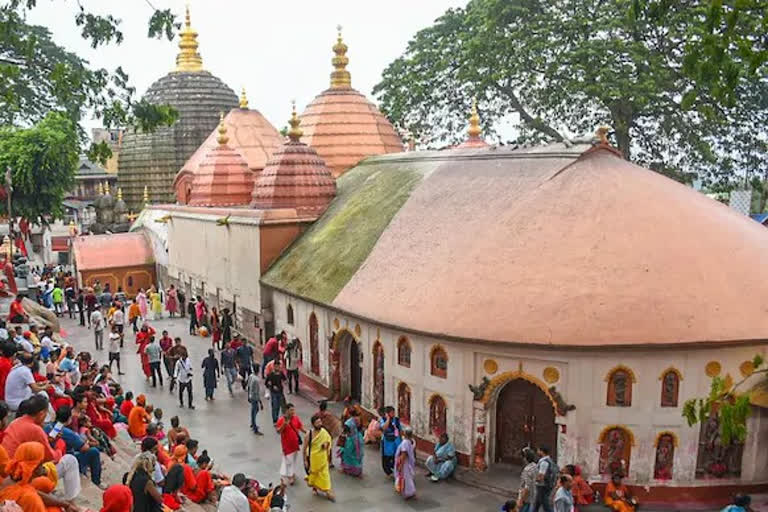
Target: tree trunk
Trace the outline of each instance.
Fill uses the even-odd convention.
[[[633,123],[633,109],[631,104],[625,103],[620,103],[614,105],[610,108],[617,145],[620,152],[626,160],[631,161],[631,151],[630,153],[631,139],[630,130]]]

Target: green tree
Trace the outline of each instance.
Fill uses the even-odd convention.
[[[748,379],[757,374],[762,375],[767,373],[768,369],[764,368],[764,358],[760,355],[756,355],[751,363],[754,369],[752,374],[736,383],[720,377],[713,377],[709,395],[706,397],[690,399],[683,406],[683,416],[687,421],[689,426],[704,422],[712,415],[717,415],[723,445],[727,445],[733,442],[743,443],[747,435],[746,423],[751,411],[750,394],[740,389]]]
[[[36,221],[44,217],[57,218],[63,215],[62,201],[66,193],[72,189],[75,183],[74,173],[79,161],[79,153],[78,134],[74,122],[64,113],[50,112],[41,121],[31,128],[21,128],[5,127],[0,129],[0,170],[11,169],[13,187],[12,198],[12,213]],[[7,203],[3,200],[0,204],[0,212],[7,213]]]
[[[747,160],[753,161],[768,118],[768,110],[759,104],[768,96],[768,85],[763,77],[741,73],[731,86],[738,101],[731,105],[712,94],[710,82],[702,86],[694,77],[683,72],[686,48],[698,41],[708,11],[697,2],[628,0],[471,0],[466,8],[449,10],[431,26],[416,33],[403,55],[388,66],[375,90],[384,110],[400,131],[414,133],[422,144],[433,146],[462,140],[472,97],[477,97],[485,130],[490,137],[496,136],[492,129],[497,120],[513,116],[519,120],[519,137],[512,142],[560,141],[574,134],[592,133],[601,124],[612,126],[614,142],[627,158],[683,181],[695,173],[713,182],[731,178]],[[765,151],[756,156],[765,163]]]

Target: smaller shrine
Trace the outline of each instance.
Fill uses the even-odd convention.
[[[89,231],[95,234],[116,233],[123,233],[128,231],[130,227],[130,216],[128,208],[123,199],[122,193],[122,189],[118,188],[116,197],[112,196],[110,189],[109,182],[97,185],[97,196],[94,201],[93,206],[96,212],[96,221],[88,227]]]
[[[468,139],[456,147],[461,148],[484,148],[490,146],[482,137],[482,130],[480,126],[480,119],[477,108],[477,103],[476,99],[473,99],[471,113],[469,120],[469,127],[467,131]]]

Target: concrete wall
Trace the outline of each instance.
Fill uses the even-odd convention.
[[[418,437],[427,440],[434,440],[428,428],[429,396],[438,392],[447,404],[448,432],[460,453],[472,456],[477,433],[484,430],[488,447],[485,459],[490,465],[495,448],[495,402],[485,408],[474,398],[467,385],[477,385],[486,376],[502,390],[504,382],[503,374],[519,374],[546,387],[554,385],[567,403],[575,405],[576,409],[556,418],[558,426],[558,458],[561,465],[571,463],[580,464],[591,479],[606,479],[598,474],[599,436],[606,427],[620,425],[631,431],[636,441],[631,453],[629,482],[640,485],[660,486],[665,485],[705,486],[713,482],[694,478],[700,426],[689,427],[681,414],[686,399],[708,395],[711,381],[705,370],[709,362],[716,361],[721,365],[721,376],[731,375],[736,381],[741,379],[740,366],[758,353],[766,354],[766,345],[672,349],[548,350],[504,344],[488,344],[448,341],[433,337],[412,335],[364,321],[265,287],[263,292],[272,304],[276,331],[284,330],[302,340],[304,359],[303,371],[326,388],[330,388],[329,361],[329,339],[341,328],[354,333],[363,354],[363,406],[372,411],[372,348],[377,339],[381,341],[385,355],[385,403],[397,406],[397,384],[404,381],[411,389],[411,418]],[[768,412],[756,409],[749,423],[749,435],[745,446],[740,480],[717,480],[717,484],[768,482]],[[610,407],[606,405],[607,388],[606,377],[617,365],[625,365],[633,371],[637,381],[633,386],[631,407]],[[674,432],[679,442],[674,458],[674,479],[670,482],[654,481],[655,441],[658,434],[665,431]],[[661,374],[672,366],[682,374],[677,407],[661,407]],[[319,323],[320,376],[310,373],[309,318],[314,311]],[[449,359],[447,380],[430,375],[429,351],[438,343],[445,349]],[[397,364],[396,344],[401,335],[406,335],[413,348],[410,369]],[[559,379],[545,382],[544,368],[557,368]],[[287,304],[293,307],[294,324],[287,323]]]

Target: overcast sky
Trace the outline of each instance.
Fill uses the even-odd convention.
[[[251,108],[256,107],[278,128],[285,125],[290,113],[290,101],[295,98],[299,112],[318,94],[329,86],[332,52],[337,26],[342,24],[344,39],[348,46],[353,87],[369,96],[385,67],[402,53],[411,37],[420,29],[428,26],[448,8],[466,5],[466,0],[282,0],[268,2],[261,0],[190,0],[192,25],[197,31],[204,68],[221,79],[237,93],[245,85]],[[152,12],[149,2],[159,9],[171,8],[183,17],[185,0],[79,0],[91,12],[113,15],[122,20],[123,43],[93,50],[82,37],[74,19],[78,3],[74,0],[38,0],[38,5],[29,15],[29,22],[49,27],[56,42],[90,61],[93,66],[111,69],[122,65],[140,96],[156,80],[174,69],[178,41],[147,39],[148,20]],[[91,121],[86,127],[99,126],[98,121]]]

